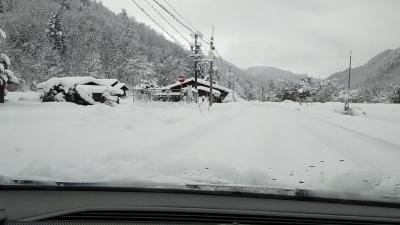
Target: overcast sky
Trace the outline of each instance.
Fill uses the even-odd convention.
[[[348,64],[348,59],[343,57],[353,51],[356,66],[365,63],[372,57],[384,50],[400,47],[400,0],[166,0],[199,30],[206,36],[210,36],[211,26],[215,25],[216,45],[218,50],[225,59],[242,68],[254,66],[271,66],[299,73],[307,73],[312,76],[323,78],[335,72],[345,69]],[[120,12],[122,8],[126,9],[129,15],[161,32],[162,32],[152,21],[129,0],[103,0],[103,4],[115,12]],[[179,36],[168,27],[144,0],[135,0],[141,5],[173,34],[178,38]],[[182,44],[189,46],[183,39],[179,38]],[[174,26],[179,27],[175,21]],[[184,32],[188,37],[190,33]],[[185,29],[180,29],[183,34]],[[172,22],[171,18],[164,14]],[[157,1],[164,4],[162,0]],[[159,12],[163,12],[160,8]]]

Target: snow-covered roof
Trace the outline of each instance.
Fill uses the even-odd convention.
[[[110,93],[111,95],[124,94],[124,92],[120,89],[115,87],[107,86],[88,85],[78,85],[76,86],[76,90],[79,94],[79,91],[83,91],[89,94],[100,93]]]
[[[111,86],[117,83],[119,83],[118,79],[96,79],[99,80],[102,84],[103,82],[103,85]]]
[[[200,90],[208,92],[210,92],[210,88],[209,87],[199,86],[198,85],[197,89]],[[217,96],[221,95],[221,92],[217,90],[216,91],[213,87],[213,95],[217,95]]]
[[[224,91],[230,93],[234,91],[230,89],[216,84],[213,84],[213,89],[216,89]],[[210,86],[210,82],[202,79],[197,79],[197,81],[198,83],[209,87]],[[180,82],[177,82],[173,84],[162,88],[163,89],[172,89],[172,88],[180,86],[181,84]],[[187,79],[182,83],[182,85],[196,80],[195,79],[194,77]]]
[[[98,79],[92,77],[86,76],[88,77],[70,77],[56,78],[52,78],[45,82],[38,84],[37,87],[39,89],[43,89],[48,90],[55,86],[61,85],[62,86],[69,89],[73,89],[76,85],[81,85],[90,83],[94,83],[99,85],[103,85],[102,82],[98,81]]]

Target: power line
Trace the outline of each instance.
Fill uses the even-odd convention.
[[[353,60],[357,63],[360,68],[362,65],[354,56],[352,56]]]
[[[176,14],[180,17],[190,26],[192,26],[190,27],[194,29],[192,30],[197,30],[195,26],[180,13],[178,12],[180,11],[176,10],[176,8],[171,5],[173,4],[168,3],[168,1],[167,0],[163,0],[163,2],[165,2]]]
[[[185,24],[180,20],[163,5],[158,2],[157,0],[152,0],[165,11],[179,23],[188,30],[192,33],[195,33],[194,30]],[[177,11],[174,7],[165,0],[163,0],[174,12],[184,20],[191,26],[196,30],[194,26],[186,19],[182,16],[182,14]],[[225,71],[227,71],[227,68],[225,63],[221,55],[216,49],[215,51],[218,56],[219,60],[220,60]],[[200,37],[201,40],[205,43],[211,47],[211,45],[210,41],[203,37]]]
[[[154,23],[159,27],[169,36],[180,46],[183,47],[176,38],[172,35],[162,26],[148,13],[134,0],[131,0],[144,14],[150,18],[153,22]]]
[[[186,42],[190,43],[190,41],[180,32],[162,15],[148,0],[145,0],[148,5],[165,21],[171,28],[183,38]]]
[[[165,11],[172,17],[180,24],[192,33],[194,33],[194,30],[189,27],[180,20],[172,13],[163,5],[158,2],[157,0],[153,0],[155,3]]]

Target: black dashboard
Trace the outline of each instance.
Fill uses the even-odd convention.
[[[315,199],[311,199],[276,196],[254,196],[241,193],[219,193],[187,191],[146,189],[68,188],[6,187],[2,186],[0,190],[0,222],[6,225],[19,224],[34,224],[38,225],[45,224],[106,224],[400,224],[400,206],[395,204],[372,204],[360,202],[351,202]]]

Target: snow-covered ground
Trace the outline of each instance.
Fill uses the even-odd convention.
[[[232,185],[295,188],[354,192],[400,200],[400,105],[378,104],[353,104],[368,114],[357,116],[348,116],[338,113],[343,107],[341,103],[309,104],[299,105],[293,102],[279,103],[265,103],[249,102],[217,104],[211,109],[204,105],[180,103],[133,103],[128,99],[118,106],[110,107],[105,105],[81,106],[68,103],[39,103],[37,93],[10,93],[8,102],[0,106],[0,176],[16,179],[51,180],[73,182],[117,182]]]

